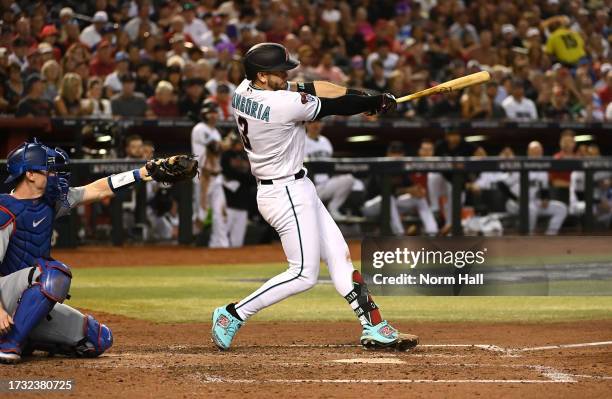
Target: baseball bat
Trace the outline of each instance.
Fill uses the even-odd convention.
[[[459,90],[464,88],[470,86],[486,82],[492,79],[488,71],[481,71],[476,73],[475,73],[445,82],[424,90],[396,99],[397,104],[422,97],[437,94],[446,93]]]

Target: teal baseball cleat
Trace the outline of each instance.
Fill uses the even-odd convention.
[[[371,326],[372,325],[364,326],[361,338],[361,343],[364,348],[376,350],[379,349],[388,349],[400,351],[405,351],[418,345],[418,337],[414,335],[400,333],[385,320],[384,319],[381,323]]]
[[[245,323],[232,315],[226,308],[226,306],[222,306],[215,309],[212,316],[212,342],[221,350],[229,350],[230,346],[235,335],[240,328]]]

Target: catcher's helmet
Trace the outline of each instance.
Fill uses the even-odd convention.
[[[9,175],[5,182],[8,183],[15,181],[27,171],[47,171],[51,170],[55,171],[59,168],[64,167],[68,162],[68,156],[64,151],[59,149],[55,150],[44,145],[35,139],[33,142],[26,142],[16,148],[7,155],[7,167]]]
[[[247,79],[255,80],[257,72],[287,71],[296,68],[299,64],[299,62],[291,58],[283,45],[275,43],[260,43],[250,48],[244,58],[244,66]]]

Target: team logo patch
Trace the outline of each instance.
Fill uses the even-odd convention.
[[[304,104],[305,104],[309,102],[315,101],[315,97],[309,94],[302,92],[298,93],[301,95],[301,103]]]
[[[383,336],[387,337],[391,337],[395,334],[396,330],[392,327],[388,325],[384,325],[379,331],[379,333]]]
[[[217,325],[223,328],[227,328],[230,323],[230,319],[223,315],[221,315],[217,321]]]

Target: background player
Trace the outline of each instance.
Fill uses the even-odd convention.
[[[348,174],[337,175],[331,177],[327,174],[322,173],[318,173],[313,176],[318,196],[323,202],[327,202],[327,209],[334,220],[338,222],[344,221],[348,218],[340,212],[340,208],[346,200],[353,189],[356,180],[352,175]],[[317,119],[306,124],[305,157],[313,160],[319,158],[328,158],[333,156],[333,147],[330,141],[326,137],[321,135],[322,123]]]
[[[196,124],[191,132],[192,153],[196,155],[201,168],[200,179],[194,177],[194,204],[196,221],[202,223],[206,220],[209,207],[212,213],[212,229],[209,242],[209,248],[230,247],[228,235],[226,200],[224,193],[220,161],[222,137],[216,126],[218,118],[218,106],[213,100],[205,100],[200,111],[202,121]]]
[[[0,194],[0,362],[13,363],[19,361],[22,354],[38,349],[70,356],[96,357],[105,352],[114,343],[111,329],[90,316],[62,303],[68,297],[72,275],[68,266],[50,257],[51,240],[54,220],[69,213],[71,209],[80,204],[101,200],[130,187],[141,180],[150,180],[149,173],[155,170],[150,165],[97,180],[85,186],[73,188],[69,186],[69,174],[66,170],[69,156],[62,150],[49,148],[38,142],[22,144],[8,155],[8,176],[6,183],[16,184],[12,194]]]
[[[346,299],[357,315],[363,327],[361,342],[365,347],[381,348],[390,347],[404,350],[417,344],[417,336],[400,335],[383,317],[373,301],[359,272],[353,267],[347,245],[339,229],[317,195],[314,185],[307,177],[303,167],[305,138],[304,123],[330,115],[351,115],[366,112],[386,112],[396,107],[395,98],[389,94],[373,96],[357,95],[356,91],[325,82],[301,83],[287,83],[287,71],[298,66],[298,62],[290,58],[284,46],[273,43],[262,43],[251,48],[244,57],[246,78],[237,88],[232,100],[233,111],[251,164],[251,171],[258,181],[257,203],[261,215],[279,234],[289,265],[288,270],[272,278],[256,291],[239,302],[216,308],[213,313],[212,338],[216,346],[223,350],[228,350],[237,331],[247,319],[262,309],[293,295],[306,290],[316,285],[321,258],[325,261],[336,290]]]

